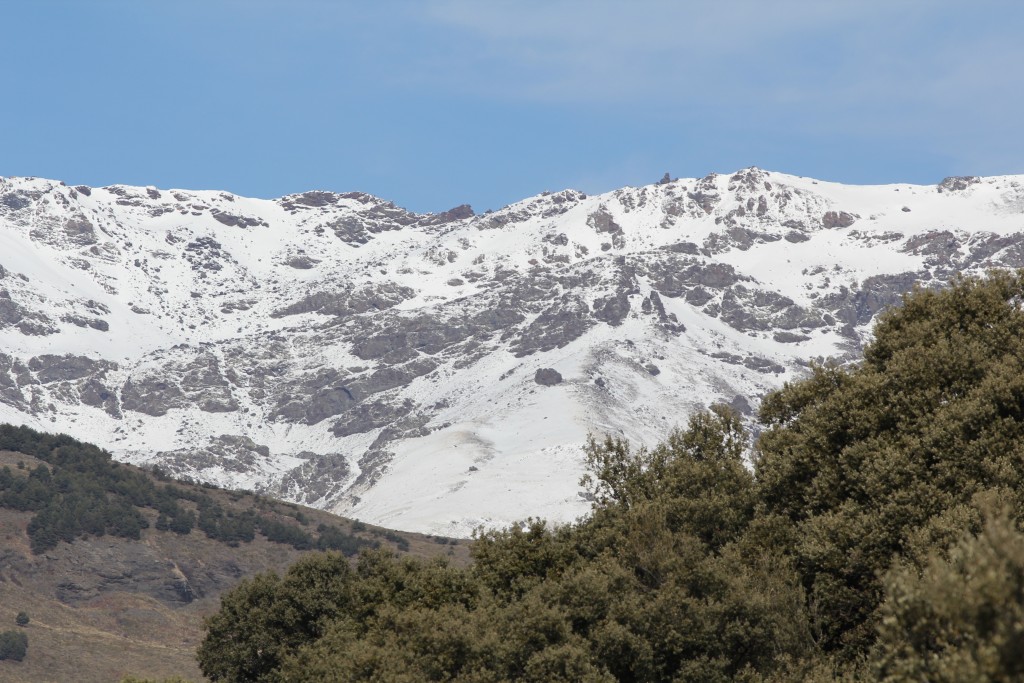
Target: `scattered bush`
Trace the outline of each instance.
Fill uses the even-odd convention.
[[[22,661],[27,654],[28,642],[28,637],[23,631],[8,631],[0,632],[0,660],[10,659],[16,661]]]

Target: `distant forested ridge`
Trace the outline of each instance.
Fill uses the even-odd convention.
[[[143,530],[151,526],[144,509],[156,510],[155,529],[189,535],[196,527],[208,537],[229,545],[251,542],[259,532],[270,541],[290,545],[297,549],[337,550],[351,556],[372,543],[334,526],[320,525],[314,530],[305,527],[310,522],[299,512],[276,514],[272,508],[284,508],[256,496],[247,510],[228,509],[218,503],[200,487],[183,485],[169,480],[158,470],[152,476],[114,461],[106,451],[68,436],[45,434],[26,427],[3,424],[0,428],[0,449],[30,455],[43,462],[32,468],[23,465],[16,469],[6,466],[0,469],[0,507],[35,513],[27,528],[33,554],[43,553],[54,548],[61,542],[72,543],[78,538],[103,535],[139,539]]]
[[[209,619],[198,662],[213,681],[567,681],[986,681],[1024,680],[1024,534],[1020,533],[1024,498],[1024,275],[997,272],[983,279],[961,278],[945,291],[917,289],[880,318],[862,361],[852,367],[814,366],[809,377],[772,394],[763,403],[751,470],[743,463],[750,441],[737,415],[720,405],[696,416],[657,448],[635,450],[619,439],[593,440],[586,446],[594,511],[579,523],[555,528],[536,520],[478,536],[469,568],[398,558],[381,550],[363,553],[354,566],[336,554],[307,555],[282,576],[269,573],[244,582],[223,598],[221,610]]]

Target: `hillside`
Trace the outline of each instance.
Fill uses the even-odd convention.
[[[185,534],[156,529],[159,513],[154,509],[136,508],[149,523],[136,540],[108,533],[59,543],[43,552],[34,552],[27,529],[38,512],[13,510],[0,493],[0,537],[4,538],[0,561],[0,622],[14,629],[14,616],[24,609],[30,616],[30,623],[23,629],[29,638],[28,656],[22,662],[0,661],[0,681],[115,681],[126,675],[153,677],[179,675],[198,681],[202,679],[194,661],[195,649],[202,636],[202,618],[218,609],[220,595],[243,578],[266,570],[282,570],[306,553],[287,543],[273,542],[258,530],[251,541],[225,541],[212,538],[198,527]],[[120,469],[157,487],[170,487],[179,493],[183,508],[197,510],[189,498],[208,501],[228,518],[255,514],[317,538],[323,528],[335,529],[337,538],[351,538],[347,551],[379,544],[413,556],[445,555],[455,564],[465,564],[468,549],[464,543],[388,531],[342,519],[323,511],[267,500],[250,494],[170,481],[129,465],[120,465]],[[21,452],[0,451],[0,473],[6,466],[15,478],[28,478],[37,467],[46,466],[56,478],[63,469]]]
[[[949,178],[936,185],[846,186],[752,168],[589,196],[574,190],[546,193],[479,216],[464,206],[436,215],[417,215],[370,194],[315,191],[264,201],[224,193],[118,186],[91,188],[32,178],[0,178],[0,420],[79,435],[109,449],[119,459],[234,488],[244,488],[393,527],[462,537],[479,524],[498,526],[531,514],[567,522],[589,509],[578,482],[584,460],[580,446],[589,432],[616,434],[651,445],[701,407],[723,400],[749,415],[767,392],[803,375],[809,358],[856,356],[875,314],[917,283],[945,284],[955,273],[1024,265],[1024,186],[1020,177]]]

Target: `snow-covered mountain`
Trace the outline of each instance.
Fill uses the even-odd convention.
[[[91,188],[32,178],[0,178],[0,419],[101,443],[122,459],[233,487],[250,488],[391,527],[462,536],[478,524],[497,525],[531,515],[567,521],[589,509],[578,487],[586,434],[612,432],[638,443],[655,443],[697,408],[723,400],[749,414],[764,393],[801,374],[809,359],[856,354],[874,316],[917,282],[943,283],[956,272],[1024,266],[1024,177],[950,178],[935,186],[847,186],[750,168],[731,175],[669,181],[590,197],[572,189],[533,197],[491,213],[476,215],[467,207],[421,216],[364,193],[309,192],[270,201],[227,194],[119,186]]]

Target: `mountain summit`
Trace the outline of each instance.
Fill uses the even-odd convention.
[[[222,193],[117,186],[93,188],[31,178],[0,178],[0,419],[99,443],[120,459],[227,486],[248,488],[392,527],[454,536],[533,515],[566,521],[588,510],[578,485],[587,433],[612,433],[639,443],[655,443],[696,409],[721,400],[750,415],[762,395],[801,374],[810,360],[857,353],[875,314],[917,283],[937,287],[958,273],[1024,265],[1024,176],[948,178],[937,185],[847,186],[750,168],[728,175],[673,180],[591,196],[572,190],[546,193],[479,216],[465,205],[440,214],[419,215],[367,194],[314,191],[268,201]]]

